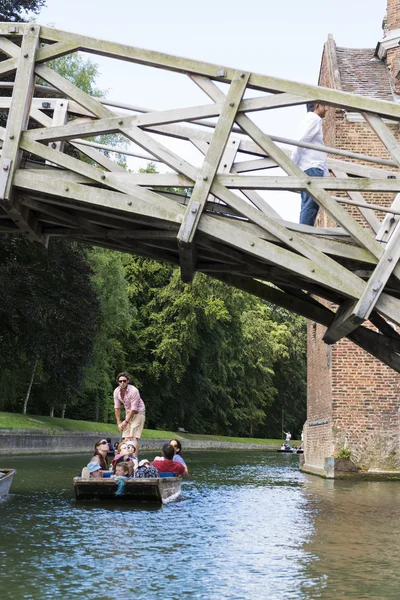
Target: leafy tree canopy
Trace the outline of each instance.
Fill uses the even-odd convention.
[[[46,6],[46,0],[2,0],[0,7],[0,21],[19,22],[27,21],[28,13],[33,13],[38,14],[42,7]]]

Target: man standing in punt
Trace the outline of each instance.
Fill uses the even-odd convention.
[[[119,385],[114,391],[114,407],[117,424],[123,438],[134,438],[134,442],[136,447],[134,455],[137,457],[139,452],[139,442],[144,427],[145,419],[145,405],[141,397],[138,389],[130,383],[130,376],[125,372],[118,374],[117,381]],[[125,419],[121,421],[120,407],[122,402],[125,409]]]
[[[323,145],[322,119],[326,116],[327,108],[324,104],[315,102],[307,104],[307,114],[300,127],[298,138],[299,141],[309,143]],[[311,177],[321,177],[329,175],[326,162],[326,153],[308,148],[296,147],[292,155],[292,161],[303,171]],[[301,192],[301,202],[300,223],[313,226],[320,206],[315,201],[307,192]]]

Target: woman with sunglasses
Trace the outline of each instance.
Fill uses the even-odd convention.
[[[118,428],[121,433],[122,438],[134,438],[135,448],[136,446],[135,455],[137,457],[139,453],[139,442],[144,427],[145,419],[145,405],[141,397],[138,389],[130,383],[130,378],[127,372],[122,372],[117,377],[118,386],[114,391],[114,407]],[[121,404],[123,404],[125,411],[125,419],[121,421]]]
[[[91,463],[96,462],[100,464],[102,470],[107,471],[109,467],[107,455],[108,449],[108,441],[104,438],[95,443],[94,454],[90,461]]]

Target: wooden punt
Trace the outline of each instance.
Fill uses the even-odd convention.
[[[278,449],[277,452],[295,454],[303,454],[304,450],[303,449],[289,448],[287,449]]]
[[[166,504],[178,498],[181,492],[181,477],[173,477],[145,479],[143,478],[125,480],[124,491],[122,495],[115,496],[119,484],[112,478],[97,479],[91,478],[74,477],[74,487],[75,497],[77,501],[88,500],[104,500],[118,502],[150,502]]]
[[[4,476],[0,478],[0,497],[7,495],[9,491],[15,472],[16,474],[16,469],[0,469],[0,473],[4,473],[5,475]]]

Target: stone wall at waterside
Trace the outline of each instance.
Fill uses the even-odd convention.
[[[94,448],[95,442],[103,438],[111,437],[113,443],[120,438],[109,434],[81,432],[64,432],[50,433],[46,430],[40,431],[9,429],[2,429],[0,433],[0,456],[43,454],[52,454],[91,453]],[[185,449],[231,449],[276,451],[278,447],[256,444],[244,444],[204,440],[181,440]],[[150,439],[142,438],[140,444],[141,453],[147,450],[161,453],[162,446],[168,439]]]

